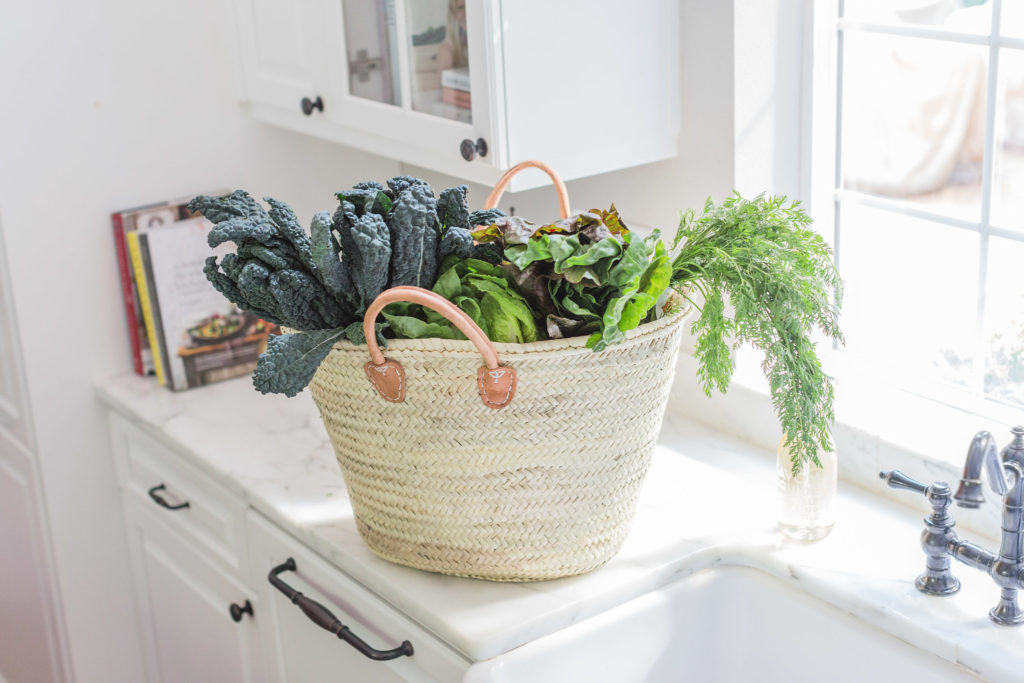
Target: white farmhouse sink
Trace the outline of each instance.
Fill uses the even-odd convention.
[[[702,570],[657,591],[471,668],[465,682],[528,683],[676,681],[719,682],[774,681],[820,683],[917,680],[979,681],[964,669],[924,651],[802,592],[799,588],[758,570],[732,566]]]

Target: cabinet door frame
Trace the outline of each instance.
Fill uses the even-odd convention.
[[[260,683],[264,681],[264,667],[260,657],[258,619],[261,612],[257,594],[202,555],[199,547],[154,514],[144,501],[135,499],[134,495],[125,491],[123,503],[125,515],[138,625],[144,650],[147,680],[154,682],[161,681],[160,651],[155,632],[155,626],[162,616],[153,612],[151,593],[156,589],[151,583],[146,560],[147,544],[169,556],[173,554],[172,562],[163,562],[167,569],[189,579],[189,584],[195,586],[202,599],[218,606],[223,603],[224,618],[229,618],[228,609],[233,602],[242,604],[248,599],[253,607],[253,615],[243,615],[241,622],[237,623],[237,647],[239,680],[248,683]],[[216,600],[208,595],[226,585],[231,595],[216,594]],[[198,626],[187,624],[173,624],[173,628],[187,630]],[[187,570],[177,570],[181,565],[187,565]]]
[[[257,16],[259,3],[270,3],[274,0],[232,0],[237,24],[237,43],[241,55],[242,77],[247,98],[253,101],[272,103],[301,117],[301,100],[307,97],[314,101],[319,95],[326,100],[330,96],[323,90],[330,82],[327,47],[331,29],[327,16],[325,0],[291,0],[285,3],[277,3],[293,13],[290,17],[293,23],[279,22],[261,36],[260,22]],[[292,63],[269,63],[260,48],[261,38],[270,42],[269,33],[274,33],[276,38],[281,38],[286,30],[291,30],[294,44],[282,48],[302,56]],[[320,114],[314,110],[313,116]]]
[[[472,123],[461,122],[412,109],[412,76],[410,70],[408,33],[406,23],[406,3],[418,0],[394,0],[396,14],[401,105],[393,105],[349,94],[348,51],[345,39],[342,0],[325,0],[328,4],[326,25],[338,28],[337,40],[328,41],[330,52],[326,59],[329,69],[327,90],[330,94],[330,106],[325,106],[324,117],[351,129],[363,131],[394,142],[392,150],[380,150],[381,154],[410,156],[407,150],[412,146],[435,157],[450,159],[450,163],[489,169],[503,168],[506,161],[503,108],[501,103],[503,88],[500,14],[496,0],[466,0],[467,23],[472,102]],[[465,138],[475,141],[482,137],[488,144],[487,155],[466,163],[460,155],[460,144]]]

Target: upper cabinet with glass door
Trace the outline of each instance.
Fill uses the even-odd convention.
[[[677,154],[679,119],[679,14],[676,0],[558,2],[527,0],[234,0],[244,84],[252,113],[258,119],[475,182],[492,185],[509,166],[526,159],[543,159],[569,180],[673,157]],[[516,176],[510,189],[514,191],[546,183],[543,174]]]

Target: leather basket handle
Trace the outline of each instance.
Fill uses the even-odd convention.
[[[537,168],[545,172],[551,179],[557,191],[561,218],[567,218],[569,214],[569,200],[567,190],[564,183],[554,169],[544,162],[533,160],[529,160],[518,163],[508,170],[499,180],[485,202],[484,209],[490,209],[495,208],[513,176],[527,168]]]
[[[483,358],[484,364],[478,372],[478,391],[485,405],[494,409],[499,409],[509,404],[514,397],[516,389],[516,373],[514,368],[502,366],[497,353],[491,342],[480,328],[468,315],[447,299],[429,290],[411,286],[400,286],[383,291],[369,306],[364,317],[363,328],[371,359],[364,367],[367,377],[383,398],[391,402],[404,402],[406,390],[405,373],[399,362],[386,359],[377,342],[375,324],[377,317],[385,306],[394,302],[405,301],[425,306],[437,312],[453,323],[475,346]]]

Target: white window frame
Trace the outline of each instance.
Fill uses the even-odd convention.
[[[900,467],[911,473],[929,472],[933,478],[954,480],[963,464],[963,458],[974,434],[982,429],[992,432],[1000,444],[1007,442],[1010,426],[1024,423],[1024,410],[979,397],[970,403],[933,379],[932,386],[906,386],[854,362],[842,348],[829,348],[827,339],[820,337],[818,348],[825,370],[836,378],[836,422],[833,435],[839,455],[840,477],[886,496],[891,492],[878,490],[878,471]],[[815,220],[815,228],[833,245],[842,240],[835,230],[840,201],[861,201],[860,194],[837,190],[839,177],[837,128],[839,36],[846,30],[890,29],[886,26],[838,20],[839,0],[803,0],[804,44],[802,103],[800,197]],[[678,368],[672,407],[674,411],[773,451],[781,431],[768,398],[768,388],[760,367],[761,354],[747,347],[738,351],[736,370],[729,393],[705,399],[694,377],[697,362],[685,355]],[[921,217],[920,208],[869,196],[862,200],[889,210],[895,208],[907,215]],[[987,127],[986,190],[992,182],[992,125]],[[972,230],[976,225],[938,215],[941,224]],[[951,32],[909,26],[911,34],[947,35]],[[999,38],[995,47],[1024,47],[1024,40]],[[990,42],[987,36],[968,36],[971,44]],[[988,236],[1004,234],[999,229],[986,231]],[[993,102],[989,101],[988,117],[993,117]],[[976,224],[979,235],[983,223]]]
[[[974,322],[977,339],[981,340],[986,306],[989,243],[992,235],[1024,243],[1024,233],[991,225],[991,215],[998,69],[1001,48],[1024,49],[1024,39],[999,36],[1002,0],[989,0],[992,10],[992,25],[987,35],[966,33],[910,24],[887,24],[840,18],[843,0],[812,3],[814,61],[809,67],[810,86],[804,109],[810,124],[809,142],[810,154],[805,167],[805,186],[816,225],[836,249],[836,261],[841,270],[843,226],[839,217],[841,204],[858,204],[970,232],[978,236],[979,252],[977,268],[978,304]],[[855,32],[865,34],[884,34],[988,47],[989,55],[985,100],[985,131],[980,216],[976,222],[934,212],[908,201],[877,196],[841,188],[841,130],[843,59],[842,44],[845,36]],[[978,350],[974,371],[974,383],[969,392],[923,376],[893,379],[871,375],[863,363],[839,353],[827,354],[841,383],[855,377],[868,378],[875,391],[884,390],[883,384],[889,384],[960,411],[1004,425],[1021,422],[1021,408],[982,394],[985,356]]]

